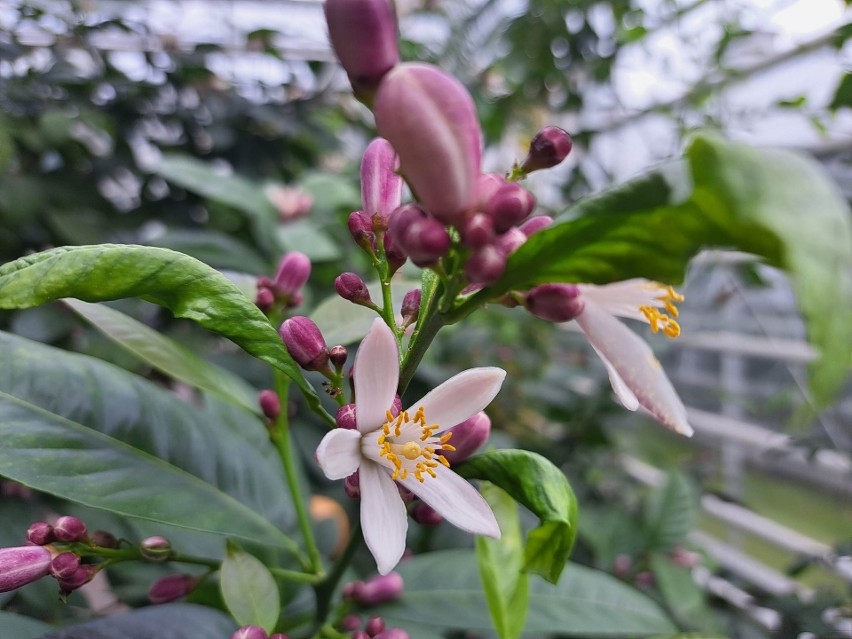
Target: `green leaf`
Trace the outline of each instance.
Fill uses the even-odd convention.
[[[534,578],[530,580],[529,609],[524,632],[538,636],[547,634],[582,637],[613,635],[643,636],[674,633],[676,629],[667,616],[652,599],[603,572],[572,564],[556,586]],[[406,627],[410,625],[434,628],[438,631],[457,630],[488,632],[493,628],[478,575],[475,556],[471,551],[454,550],[430,553],[401,563],[396,569],[405,581],[405,592],[397,601],[374,608],[371,612],[384,618],[388,626]]]
[[[842,77],[836,89],[833,97],[829,105],[829,109],[835,111],[843,107],[852,107],[852,73],[845,72]]]
[[[177,251],[191,256],[218,269],[232,269],[257,275],[268,274],[271,270],[270,264],[257,254],[256,249],[224,233],[210,230],[195,230],[171,229],[151,240],[148,244]]]
[[[721,630],[720,625],[706,603],[705,593],[693,579],[690,570],[678,565],[667,556],[660,553],[653,553],[650,558],[651,567],[658,587],[668,608],[674,616],[683,626],[694,629],[716,631]]]
[[[0,266],[0,309],[22,309],[40,305],[59,298],[72,297],[90,302],[105,301],[129,297],[139,297],[170,309],[176,317],[191,319],[205,328],[225,336],[251,354],[281,371],[296,382],[311,407],[322,413],[319,397],[303,376],[285,348],[277,332],[254,304],[232,283],[220,273],[193,258],[170,250],[150,247],[105,244],[96,246],[62,247],[27,256]],[[334,419],[325,414],[326,421],[331,424]]]
[[[687,478],[680,472],[669,472],[663,484],[653,488],[646,501],[644,510],[643,525],[648,547],[653,550],[669,550],[675,545],[683,542],[688,534],[695,527],[697,499],[692,486]]]
[[[32,618],[16,614],[10,612],[0,611],[0,627],[5,635],[6,632],[10,638],[19,639],[37,639],[52,629],[50,625]]]
[[[528,451],[504,449],[491,451],[473,457],[457,468],[459,474],[469,479],[483,479],[491,482],[504,490],[513,498],[527,508],[541,520],[540,525],[529,532],[524,553],[525,557],[524,570],[536,573],[553,583],[558,581],[573,546],[577,531],[577,502],[572,489],[563,473],[543,456]]]
[[[160,371],[191,386],[210,392],[225,400],[260,415],[256,391],[241,378],[226,370],[206,361],[188,349],[140,322],[110,307],[100,304],[92,304],[73,299],[64,299],[66,304],[111,339]]]
[[[314,262],[332,261],[337,259],[342,255],[339,247],[327,233],[316,226],[312,221],[303,219],[280,225],[277,230],[277,238],[282,247],[288,251],[299,251],[305,254]]]
[[[501,529],[501,538],[497,540],[481,536],[476,537],[476,556],[483,588],[495,629],[500,639],[517,639],[523,630],[527,612],[529,589],[529,576],[523,572],[523,541],[516,504],[506,492],[486,482],[480,490],[494,512]]]
[[[272,632],[278,620],[280,612],[280,594],[274,578],[264,564],[252,555],[241,550],[229,546],[228,551],[221,565],[220,572],[220,586],[224,602],[234,619],[241,625],[256,625],[262,627],[268,632]]]

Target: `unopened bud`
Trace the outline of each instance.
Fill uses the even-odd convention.
[[[265,287],[258,287],[255,299],[255,304],[262,312],[267,313],[271,310],[274,304],[275,298],[274,292],[270,289]]]
[[[680,546],[675,546],[671,551],[671,559],[678,565],[685,568],[693,568],[700,562],[701,558],[700,554],[693,551],[691,551]]]
[[[345,478],[344,483],[344,490],[348,497],[352,499],[360,499],[360,482],[359,471],[356,470],[355,472]]]
[[[511,254],[527,241],[527,237],[518,227],[513,227],[498,237],[495,243],[507,256]]]
[[[544,215],[533,217],[525,221],[519,228],[528,238],[546,228],[552,225],[553,221],[552,217]]]
[[[149,600],[154,604],[162,604],[172,602],[185,596],[191,592],[199,582],[199,578],[184,574],[173,574],[156,580],[150,587],[148,593]]]
[[[289,222],[305,215],[309,212],[313,205],[313,198],[308,192],[298,187],[286,187],[278,185],[270,185],[264,189],[264,194],[278,212],[279,218],[282,222]]]
[[[90,539],[93,545],[105,548],[117,548],[119,544],[115,536],[107,531],[101,530],[97,530],[90,534]]]
[[[154,562],[163,562],[167,560],[171,554],[172,550],[171,543],[165,537],[159,536],[153,536],[143,540],[140,545],[140,551],[143,557],[148,560]]]
[[[491,428],[491,421],[485,412],[480,412],[446,431],[453,434],[448,442],[456,449],[454,451],[446,450],[440,451],[451,465],[457,464],[467,459],[483,445],[489,439]]]
[[[399,159],[396,152],[388,141],[382,138],[375,138],[368,146],[363,155],[360,172],[361,180],[361,192],[363,211],[370,216],[377,214],[386,220],[393,210],[400,206],[402,197],[403,181],[397,171],[399,167]]]
[[[424,266],[432,264],[445,254],[449,248],[451,239],[444,225],[436,219],[429,217],[418,205],[410,204],[401,207],[394,211],[390,220],[389,232],[392,236],[394,241],[411,259],[417,266]]]
[[[569,134],[559,127],[551,126],[544,128],[538,132],[531,142],[528,154],[521,166],[523,172],[526,173],[555,166],[562,162],[568,155],[572,148],[572,140]]]
[[[374,639],[410,639],[408,632],[401,628],[395,627],[387,629],[375,636]]]
[[[403,63],[394,68],[383,80],[377,93],[374,108],[377,130],[399,153],[401,170],[424,207],[434,216],[446,223],[454,223],[475,206],[481,157],[481,136],[477,114],[471,96],[459,81],[437,67],[421,63]]]
[[[335,279],[334,286],[338,295],[344,299],[360,305],[372,305],[371,297],[366,285],[362,278],[354,273],[348,272],[344,272]]]
[[[32,524],[27,531],[27,539],[32,543],[38,545],[44,545],[50,543],[55,539],[52,525],[40,521]]]
[[[525,301],[526,307],[533,315],[551,322],[567,322],[577,317],[584,309],[585,303],[580,294],[579,290],[575,285],[567,284],[543,284],[532,289],[526,294]]]
[[[366,631],[360,630],[355,630],[351,635],[351,639],[371,639],[369,634],[366,633]]]
[[[269,639],[265,630],[258,626],[251,625],[247,626],[244,626],[240,628],[232,634],[230,639]]]
[[[479,249],[492,242],[495,236],[495,232],[492,219],[487,215],[483,213],[476,213],[466,220],[461,229],[461,236],[464,243],[468,248]]]
[[[380,633],[385,629],[385,622],[381,617],[377,616],[373,616],[368,619],[365,625],[365,631],[370,637],[374,637]]]
[[[305,316],[297,316],[284,321],[279,330],[280,335],[289,353],[299,365],[307,370],[321,370],[327,365],[328,357],[327,346],[320,330],[314,322]]]
[[[279,395],[274,391],[270,389],[266,389],[259,392],[258,397],[258,402],[263,413],[269,420],[274,421],[279,417],[281,409],[281,404]]]
[[[359,581],[349,582],[344,585],[341,590],[341,596],[345,599],[353,599],[363,586],[365,582]]]
[[[613,571],[616,576],[620,578],[625,578],[631,571],[633,564],[632,558],[626,554],[620,554],[615,557],[614,562]]]
[[[654,584],[655,581],[653,573],[649,571],[643,571],[638,573],[635,577],[634,582],[637,587],[642,588],[651,588]]]
[[[506,254],[497,246],[490,244],[475,251],[469,256],[465,264],[464,271],[466,276],[471,283],[487,285],[497,281],[505,270],[507,258]]]
[[[79,518],[71,516],[63,516],[56,521],[53,532],[56,539],[60,541],[69,542],[74,542],[82,540],[85,536],[87,530],[85,525]]]
[[[340,407],[337,412],[336,419],[336,423],[339,428],[354,430],[356,429],[356,406],[353,402]]]
[[[360,211],[355,211],[350,214],[348,218],[348,228],[355,242],[366,252],[372,255],[374,252],[375,236],[373,232],[371,217]]]
[[[413,507],[411,514],[415,522],[428,527],[433,527],[437,526],[443,521],[443,517],[439,513],[426,503],[420,502]]]
[[[421,288],[409,290],[404,296],[401,308],[401,314],[403,319],[403,323],[406,327],[417,320],[421,304],[422,294]]]
[[[301,252],[293,251],[284,255],[279,263],[274,280],[274,289],[277,294],[291,301],[296,297],[301,295],[301,291],[310,276],[311,270],[311,263],[309,258]]]
[[[70,578],[80,566],[80,559],[74,552],[64,552],[59,554],[50,561],[50,574],[55,578],[60,580]]]
[[[48,574],[51,563],[51,554],[49,550],[39,545],[0,548],[0,593],[14,590],[39,579]]]
[[[90,565],[81,565],[68,577],[58,580],[62,592],[67,594],[83,586],[91,580],[95,573],[95,568]]]
[[[390,572],[389,574],[376,576],[370,579],[354,592],[353,597],[359,604],[366,606],[372,606],[394,600],[401,595],[404,589],[404,583],[401,575],[395,572]]]
[[[361,627],[361,618],[357,615],[353,614],[349,614],[344,617],[341,623],[342,630],[349,632],[357,630]]]
[[[490,173],[480,175],[477,180],[477,210],[483,211],[488,202],[498,189],[506,183],[504,178],[500,174]]]
[[[389,0],[327,0],[324,8],[331,42],[336,54],[347,74],[356,95],[367,100],[383,78],[399,61],[396,18],[393,3]]]
[[[487,203],[484,212],[492,218],[496,233],[503,233],[513,226],[520,223],[530,215],[535,207],[535,199],[532,194],[517,183],[507,183],[499,188]]]
[[[343,345],[336,345],[329,350],[329,358],[335,368],[339,370],[343,367],[348,357],[348,350]]]
[[[403,249],[398,245],[390,234],[386,233],[383,238],[383,245],[389,269],[389,274],[392,275],[406,263],[407,255]]]

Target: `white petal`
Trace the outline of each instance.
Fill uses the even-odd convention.
[[[629,391],[643,408],[664,425],[681,434],[689,436],[694,432],[687,422],[686,410],[658,361],[645,341],[594,302],[587,299],[585,309],[576,320],[592,345],[602,358],[611,372],[610,377],[614,389],[622,400],[627,399],[629,408],[630,397],[625,391]],[[617,374],[613,379],[612,370]]]
[[[358,430],[364,433],[373,431],[386,421],[386,411],[392,407],[399,379],[399,353],[396,340],[388,326],[380,319],[376,319],[358,349],[355,361],[354,379],[356,402],[356,418]]]
[[[316,451],[316,457],[321,469],[328,479],[342,479],[352,474],[358,469],[361,459],[360,447],[361,433],[355,430],[337,428],[327,433],[320,443]]]
[[[639,306],[663,307],[665,303],[658,298],[666,292],[666,288],[655,282],[641,278],[636,278],[603,285],[580,284],[578,287],[584,300],[591,300],[601,307],[610,314],[647,323],[649,319],[639,310]]]
[[[601,359],[605,366],[614,392],[625,408],[631,411],[636,411],[640,405],[637,397],[621,378],[618,372],[606,356],[597,349],[593,347],[595,351]]]
[[[441,432],[462,422],[484,409],[493,399],[499,391],[506,374],[505,370],[495,367],[483,367],[466,370],[454,376],[431,391],[418,402],[413,403],[410,408],[413,412],[422,406],[428,424],[438,424],[440,428],[434,432]]]
[[[425,481],[421,483],[412,474],[400,482],[452,524],[457,527],[473,534],[484,535],[500,539],[500,530],[493,512],[485,500],[472,485],[445,466],[439,466],[435,469],[436,477],[425,476]]]
[[[361,520],[363,535],[368,548],[376,561],[378,572],[383,575],[388,574],[397,564],[404,553],[408,523],[406,510],[398,489],[387,471],[366,459],[360,466],[359,476],[361,496]]]

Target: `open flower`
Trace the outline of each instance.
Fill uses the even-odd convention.
[[[489,404],[501,387],[506,371],[493,367],[473,368],[452,377],[395,417],[391,412],[399,377],[399,354],[396,340],[388,327],[377,318],[364,339],[356,355],[354,376],[357,430],[334,429],[325,436],[316,451],[318,463],[328,479],[342,479],[359,470],[361,501],[361,523],[366,544],[376,560],[379,573],[388,574],[403,555],[408,524],[406,510],[395,481],[411,491],[454,525],[468,532],[499,538],[500,530],[490,507],[472,486],[452,471],[441,451],[454,449],[444,431],[476,414]]]

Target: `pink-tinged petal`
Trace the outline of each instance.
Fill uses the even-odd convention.
[[[438,424],[439,428],[434,432],[439,433],[464,421],[484,409],[493,399],[499,391],[507,372],[498,367],[481,367],[464,371],[451,378],[431,391],[419,401],[411,404],[411,411],[423,407],[428,424]]]
[[[376,319],[359,347],[354,364],[355,368],[354,377],[357,427],[362,433],[371,432],[386,422],[386,412],[393,403],[399,379],[399,353],[396,340],[391,331],[381,319]]]
[[[400,482],[453,525],[469,533],[500,538],[500,528],[489,505],[473,486],[450,469],[442,465],[434,469],[436,477],[425,476],[425,481],[419,482],[412,474]]]
[[[396,485],[387,472],[375,463],[365,460],[361,465],[359,471],[361,498],[361,522],[364,538],[368,548],[376,561],[378,572],[383,575],[388,574],[398,563],[404,553],[408,522],[406,510]]]
[[[575,319],[589,341],[608,366],[614,390],[629,408],[631,403],[630,394],[634,396],[638,404],[664,425],[681,434],[691,436],[693,431],[687,421],[686,409],[650,348],[645,341],[590,299],[586,299],[586,309]]]
[[[360,445],[361,433],[355,430],[339,428],[327,433],[320,443],[316,451],[316,459],[326,477],[333,480],[346,478],[357,470],[361,461]]]
[[[596,348],[592,347],[605,365],[612,388],[618,398],[624,407],[631,411],[636,411],[640,406],[638,398],[622,379],[615,368],[605,355]]]

